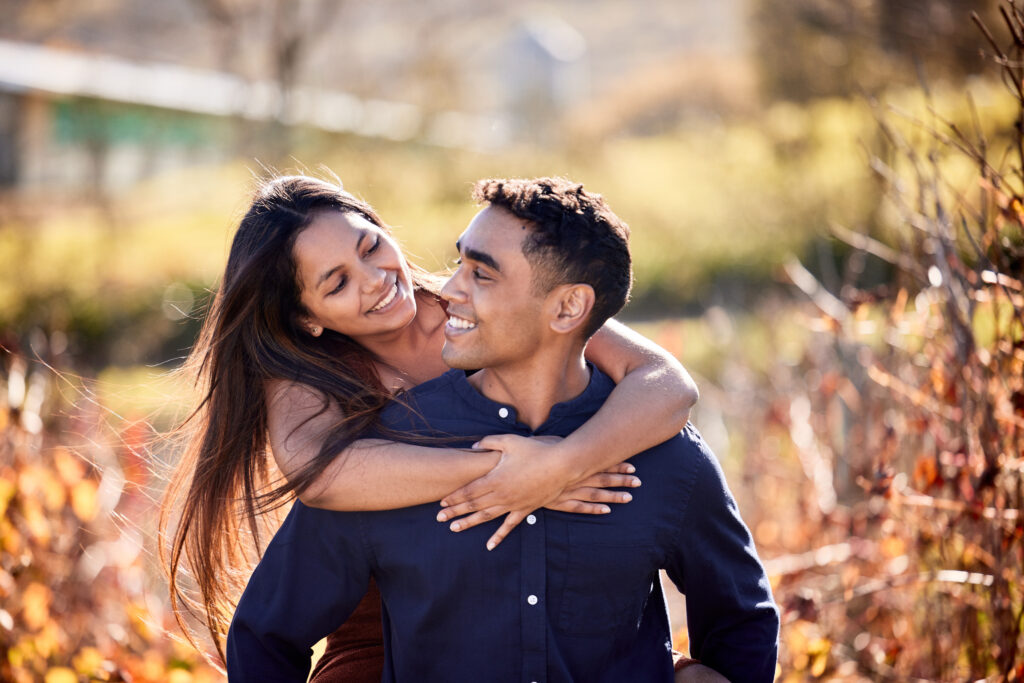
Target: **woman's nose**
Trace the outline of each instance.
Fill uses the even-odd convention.
[[[386,280],[387,274],[386,270],[367,264],[366,269],[366,276],[364,280],[364,292],[369,293],[373,293],[380,290]]]

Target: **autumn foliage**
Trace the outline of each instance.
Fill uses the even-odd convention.
[[[1007,136],[989,140],[976,125],[968,129],[944,120],[936,110],[917,117],[879,107],[880,144],[870,163],[887,190],[890,229],[876,236],[835,226],[834,235],[849,247],[838,287],[826,287],[797,261],[786,265],[787,276],[812,302],[803,322],[815,332],[796,363],[778,366],[770,385],[762,388],[759,414],[747,417],[752,453],[746,465],[767,490],[757,526],[779,552],[767,562],[783,612],[781,680],[1024,680],[1024,284],[1024,206],[1024,138],[1020,127]],[[979,22],[990,56],[1024,112],[1024,7],[1010,1],[1000,8],[1010,45],[1006,48]],[[885,283],[860,284],[867,259],[883,262],[892,274]],[[949,168],[974,166],[968,183],[953,181]],[[783,482],[801,481],[793,490]]]
[[[695,421],[711,441],[713,408],[743,464],[727,471],[768,570],[783,617],[779,670],[781,681],[1024,680],[1024,126],[987,136],[980,125],[952,123],[933,108],[914,116],[877,105],[878,138],[870,143],[870,166],[888,198],[871,230],[832,225],[837,264],[833,274],[794,259],[783,268],[799,299],[762,302],[764,360],[757,371],[735,358],[703,389]],[[177,634],[155,556],[156,503],[161,487],[148,424],[111,414],[82,383],[5,339],[0,357],[0,585],[0,681],[212,681],[223,676]],[[1024,7],[1009,0],[999,8],[1004,26],[979,27],[979,41],[1024,115]],[[691,345],[677,321],[654,336],[688,363]],[[723,326],[720,309],[702,316],[709,329]],[[794,324],[802,330],[796,343],[786,335]]]
[[[83,680],[187,683],[221,680],[221,675],[169,629],[173,621],[165,608],[165,590],[154,571],[152,535],[156,507],[148,491],[148,467],[141,457],[150,432],[145,425],[114,420],[114,429],[84,387],[75,387],[76,405],[62,407],[52,386],[65,377],[39,364],[30,367],[19,355],[3,354],[0,376],[7,390],[0,400],[0,681],[70,683]],[[48,410],[64,414],[46,416]]]

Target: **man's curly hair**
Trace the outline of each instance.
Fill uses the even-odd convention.
[[[473,188],[473,199],[500,207],[527,222],[529,233],[523,243],[523,253],[533,268],[533,287],[537,293],[546,293],[559,284],[588,284],[595,292],[595,303],[584,330],[584,338],[588,338],[626,304],[632,282],[631,258],[628,245],[629,226],[613,213],[601,195],[584,191],[582,185],[563,178],[546,178],[530,179],[487,179],[478,181]]]

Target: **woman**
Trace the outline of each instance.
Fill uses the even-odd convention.
[[[481,439],[478,452],[358,439],[396,393],[447,371],[440,354],[447,317],[429,274],[409,264],[372,208],[329,182],[294,175],[269,181],[258,193],[234,237],[223,280],[188,363],[203,389],[203,399],[186,423],[191,437],[165,500],[160,531],[167,538],[171,511],[182,505],[167,559],[173,604],[197,604],[222,658],[222,638],[237,594],[265,534],[273,525],[262,513],[280,506],[293,494],[309,505],[344,510],[390,509],[443,499],[440,522],[473,513],[452,523],[453,532],[509,513],[487,545],[493,548],[529,511],[546,505],[573,512],[607,513],[606,502],[625,502],[629,495],[600,488],[637,484],[622,460],[678,433],[697,394],[691,380],[675,359],[615,323],[595,334],[586,355],[619,383],[601,411],[567,439],[554,443],[506,435]],[[380,673],[379,600],[372,591],[345,628],[332,641],[328,669],[351,680]],[[200,599],[191,602],[178,575],[185,564],[194,578]]]

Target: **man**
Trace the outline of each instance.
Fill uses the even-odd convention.
[[[766,577],[716,461],[692,425],[679,436],[630,459],[644,483],[631,502],[597,518],[538,509],[491,553],[480,550],[497,522],[453,534],[436,522],[433,504],[383,512],[345,513],[311,509],[298,502],[257,568],[238,607],[229,636],[229,673],[240,680],[304,680],[309,666],[309,647],[339,625],[360,601],[371,577],[377,581],[384,603],[385,681],[672,681],[671,634],[658,574],[662,568],[686,596],[691,653],[707,666],[734,681],[771,681],[774,677],[779,620]],[[624,305],[632,282],[627,229],[600,198],[562,179],[478,182],[474,197],[487,204],[459,239],[460,267],[441,292],[449,304],[444,359],[454,368],[481,369],[471,375],[457,369],[413,389],[383,414],[383,424],[394,431],[461,438],[465,446],[489,433],[565,436],[595,413],[613,387],[610,379],[584,362],[583,349],[589,336]]]

